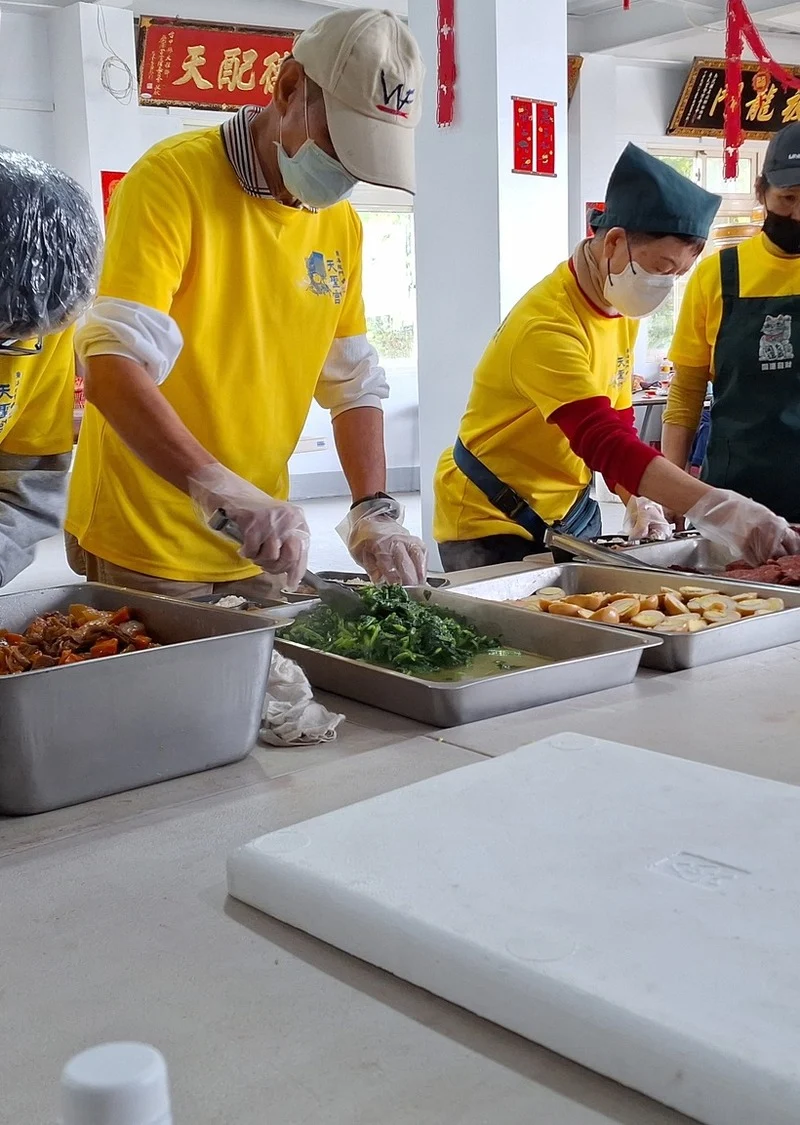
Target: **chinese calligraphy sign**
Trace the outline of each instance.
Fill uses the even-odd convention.
[[[668,135],[723,138],[725,104],[727,96],[725,69],[725,60],[696,58],[667,130]],[[746,140],[766,140],[786,125],[800,120],[800,92],[782,87],[758,62],[743,62],[739,98],[742,131]],[[800,67],[786,67],[793,76],[800,77]]]
[[[141,105],[162,106],[180,106],[229,111],[248,105],[265,106],[270,103],[275,82],[283,60],[291,53],[296,33],[291,31],[175,20],[143,16],[139,20],[139,100]]]

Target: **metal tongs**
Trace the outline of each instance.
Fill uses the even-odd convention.
[[[607,565],[652,571],[662,569],[630,556],[628,552],[622,551],[617,552],[605,547],[599,546],[558,531],[548,527],[544,539],[546,547],[559,549],[583,559]]]
[[[364,603],[357,593],[341,584],[323,579],[308,569],[301,579],[301,583],[312,588],[323,603],[343,617],[356,617],[364,615],[367,611]],[[207,523],[210,529],[223,535],[240,545],[243,543],[243,535],[237,523],[229,517],[223,509],[217,509]]]

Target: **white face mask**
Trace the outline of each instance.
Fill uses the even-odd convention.
[[[327,154],[309,137],[308,124],[307,89],[304,84],[304,105],[306,140],[294,156],[288,156],[282,144],[282,119],[280,139],[276,143],[278,150],[278,164],[285,187],[293,197],[309,209],[320,210],[334,205],[349,196],[358,182],[357,178],[351,175],[340,162]]]
[[[667,300],[673,290],[675,280],[674,275],[651,274],[631,260],[622,273],[608,273],[604,286],[604,295],[609,304],[623,316],[638,319],[651,315]]]

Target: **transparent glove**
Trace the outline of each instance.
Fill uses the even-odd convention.
[[[363,502],[349,512],[344,521],[337,527],[337,531],[354,559],[369,575],[373,582],[385,582],[404,585],[422,585],[427,577],[427,553],[424,543],[402,526],[404,508],[395,499],[381,497]]]
[[[302,510],[295,505],[275,499],[218,463],[213,463],[198,470],[188,482],[190,494],[206,524],[216,510],[221,509],[235,523],[242,535],[241,556],[253,562],[269,574],[286,575],[286,589],[293,590],[297,588],[307,567],[310,534]]]
[[[632,496],[627,505],[623,526],[623,531],[630,540],[657,540],[664,541],[672,538],[673,529],[661,506],[645,497]]]
[[[768,559],[788,554],[800,554],[800,535],[791,529],[787,522],[764,506],[733,491],[713,489],[686,514],[686,518],[708,539],[729,549],[735,557],[743,559],[748,566],[759,566]]]

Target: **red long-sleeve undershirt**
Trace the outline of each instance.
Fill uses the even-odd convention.
[[[661,454],[641,441],[635,431],[633,406],[623,410],[615,410],[606,396],[598,396],[567,404],[559,408],[549,417],[549,422],[558,426],[567,438],[574,453],[593,471],[601,473],[612,492],[618,485],[634,495],[638,495],[642,476],[652,461]]]

